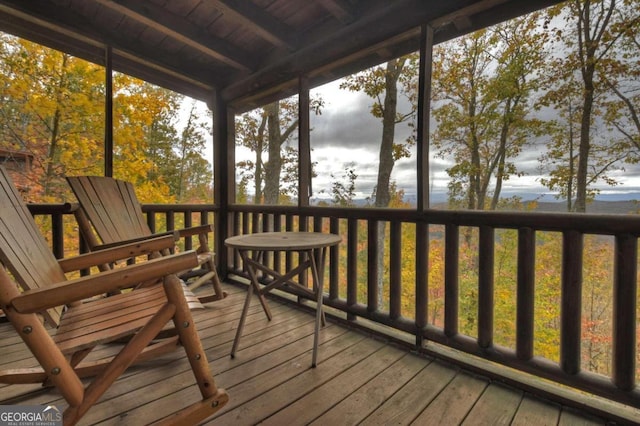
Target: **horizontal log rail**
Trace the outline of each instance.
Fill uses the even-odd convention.
[[[327,231],[343,235],[343,244],[330,250],[325,285],[325,304],[344,313],[346,321],[367,319],[414,337],[416,350],[424,350],[430,341],[553,381],[640,408],[640,392],[636,381],[638,297],[637,242],[640,235],[640,217],[631,215],[609,215],[515,212],[460,211],[350,208],[231,205],[225,219],[227,235],[235,235],[265,231]],[[583,270],[584,238],[588,235],[612,236],[614,266],[611,298],[612,312],[612,372],[610,377],[584,370],[581,365],[581,326]],[[554,361],[534,355],[534,340],[536,279],[535,275],[536,237],[545,232],[561,234],[559,258],[561,263],[560,337],[559,360]],[[496,240],[503,230],[516,230],[517,277],[513,278],[516,291],[515,344],[510,348],[495,343],[494,329],[495,287],[494,267]],[[477,274],[477,335],[471,336],[460,332],[460,242],[471,229],[477,234],[478,269]],[[212,222],[218,208],[211,205],[147,205],[142,206],[151,229],[161,231]],[[435,225],[442,229],[441,237],[444,241],[444,309],[442,326],[437,326],[429,321],[429,261],[430,231]],[[28,206],[34,215],[49,216],[52,248],[59,258],[66,253],[64,224],[75,208],[73,204],[32,205]],[[242,276],[247,275],[237,254],[223,248],[224,254],[218,257],[221,271]],[[381,276],[379,251],[386,250],[387,282],[386,302],[381,305],[376,284]],[[403,288],[413,287],[414,299],[410,317],[402,311]],[[289,267],[295,260],[290,254],[283,258],[275,254],[268,259],[274,269]],[[404,245],[402,228],[407,223],[415,228],[415,247]],[[414,258],[415,270],[405,271],[402,260],[406,255]],[[358,269],[359,258],[366,251],[366,268]],[[386,229],[384,244],[378,242],[379,229]],[[408,283],[405,272],[410,272],[412,279]],[[191,241],[184,241],[185,249],[190,248]],[[346,288],[340,288],[340,282],[346,282]]]

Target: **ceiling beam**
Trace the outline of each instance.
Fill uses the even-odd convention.
[[[252,60],[227,43],[198,31],[196,26],[184,19],[172,14],[148,1],[130,0],[95,0],[101,5],[124,15],[131,19],[156,30],[204,54],[222,62],[232,67],[245,72],[251,71],[254,65]]]
[[[337,19],[342,23],[346,25],[354,21],[355,19],[355,14],[350,5],[344,0],[315,0]]]
[[[469,20],[469,17],[485,10],[487,10],[507,2],[509,0],[484,0],[471,4],[470,6],[464,7],[434,20],[430,24],[431,28],[437,29],[442,26],[448,24],[453,24],[457,27],[459,26],[455,24]]]
[[[234,21],[239,25],[249,27],[252,32],[272,44],[279,47],[285,47],[293,51],[297,46],[297,42],[292,39],[293,30],[267,14],[253,3],[245,0],[215,0],[216,7],[225,15],[227,19]]]

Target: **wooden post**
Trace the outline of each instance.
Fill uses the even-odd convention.
[[[225,249],[224,240],[228,237],[231,230],[228,228],[229,220],[229,206],[231,199],[235,197],[235,152],[234,148],[235,140],[234,118],[226,103],[218,94],[214,94],[212,103],[213,117],[213,153],[214,175],[214,202],[218,207],[218,211],[214,215],[214,249],[216,256],[218,270],[223,278],[227,275],[229,251]]]
[[[421,29],[419,77],[418,88],[417,123],[417,147],[417,208],[419,212],[429,208],[429,135],[430,107],[431,89],[432,57],[434,32],[432,27],[428,25],[423,25]]]
[[[113,152],[114,148],[113,143],[113,93],[112,60],[112,47],[107,44],[105,52],[105,123],[104,154],[104,175],[108,177],[113,177]]]
[[[299,142],[298,153],[299,162],[298,177],[298,204],[300,207],[309,206],[309,200],[311,196],[312,175],[310,139],[310,106],[309,83],[308,78],[304,77],[300,77],[298,90],[299,94],[299,105],[298,138]]]

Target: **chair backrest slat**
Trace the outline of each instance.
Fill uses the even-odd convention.
[[[128,182],[101,176],[79,176],[77,177],[67,177],[68,182],[102,243],[107,244],[152,234],[146,222],[132,184]]]
[[[0,166],[0,261],[23,290],[43,288],[54,283],[66,280],[65,275],[14,185],[4,168]],[[49,310],[45,315],[46,319],[52,326],[58,326],[63,307]]]

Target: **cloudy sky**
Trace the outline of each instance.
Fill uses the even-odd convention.
[[[314,196],[323,197],[317,192],[324,188],[330,188],[330,174],[343,177],[345,168],[354,163],[355,172],[358,177],[356,183],[358,196],[370,196],[377,177],[378,157],[382,126],[379,119],[374,118],[369,111],[373,100],[362,93],[353,93],[339,88],[339,82],[334,82],[316,89],[311,93],[321,95],[326,102],[321,116],[312,116],[312,160],[318,163],[316,167],[318,176],[314,182]],[[540,183],[541,174],[539,158],[544,147],[541,142],[526,148],[516,160],[518,168],[526,174],[520,177],[512,177],[504,183],[502,192],[503,196],[517,195],[525,199],[543,199],[547,201],[554,200],[553,194]],[[635,199],[640,193],[640,167],[627,165],[624,171],[614,171],[609,174],[618,181],[620,185],[613,187],[601,183],[599,187],[604,199],[608,196],[622,196]],[[431,154],[429,183],[432,203],[445,198],[449,179],[445,170],[451,166],[451,162],[433,157],[433,151]],[[408,196],[416,196],[416,155],[414,146],[411,158],[398,161],[394,167],[392,177]],[[395,140],[400,144],[409,134],[410,130],[404,123],[396,126]]]

